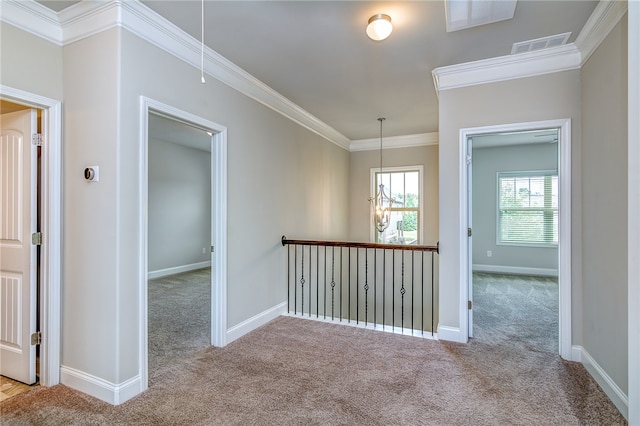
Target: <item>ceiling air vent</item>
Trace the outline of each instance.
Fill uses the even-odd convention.
[[[561,34],[536,39],[515,43],[514,42],[512,49],[511,54],[515,54],[522,53],[544,49],[558,46],[566,44],[572,32],[569,32]]]

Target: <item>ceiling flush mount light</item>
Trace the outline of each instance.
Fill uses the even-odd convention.
[[[386,39],[391,33],[393,29],[390,16],[385,14],[376,14],[369,19],[368,24],[366,28],[366,32],[369,38],[376,41],[380,41]]]
[[[390,223],[390,218],[391,208],[395,200],[392,198],[386,195],[382,181],[382,123],[386,118],[378,118],[380,125],[380,173],[378,177],[379,184],[377,193],[374,197],[370,197],[369,200],[373,209],[373,219],[379,233],[382,233],[386,230]]]

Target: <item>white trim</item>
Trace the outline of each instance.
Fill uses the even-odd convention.
[[[286,313],[287,307],[287,302],[285,301],[258,314],[230,328],[226,333],[226,340],[227,344],[232,342],[278,317]]]
[[[600,1],[578,35],[575,42],[556,47],[530,52],[441,67],[434,69],[432,73],[436,94],[443,90],[534,76],[580,68],[587,60],[621,18],[627,10],[627,1]]]
[[[628,419],[629,407],[629,399],[622,390],[588,352],[584,347],[578,347],[581,351],[581,361],[585,368],[617,408],[624,417]]]
[[[559,353],[565,359],[571,359],[572,332],[571,265],[571,125],[571,118],[545,121],[518,123],[461,129],[459,137],[459,200],[460,206],[459,215],[460,277],[469,277],[468,268],[472,266],[469,257],[469,239],[467,234],[468,214],[468,169],[467,164],[468,146],[467,141],[470,136],[484,134],[555,128],[559,128],[558,155],[559,201],[559,238],[558,259],[559,271],[558,275],[559,287]],[[460,279],[459,312],[459,321],[461,332],[465,337],[469,335],[468,318],[469,312],[468,308],[469,290],[467,279]]]
[[[493,58],[460,64],[436,68],[432,72],[436,92],[463,87],[536,76],[563,71],[571,70],[580,68],[580,53],[574,44],[570,43],[566,45],[524,53]]]
[[[62,117],[61,102],[7,86],[0,85],[0,97],[17,103],[29,105],[43,110],[42,127],[45,138],[42,150],[42,207],[41,228],[45,237],[42,244],[41,265],[42,292],[41,299],[41,329],[43,336],[40,355],[40,384],[44,386],[54,386],[60,382],[60,329],[61,307],[60,303],[61,289],[61,271],[62,239],[61,228],[62,184]]]
[[[437,145],[438,143],[438,132],[431,132],[433,133],[428,133],[409,135],[385,137],[383,149],[404,148],[424,146]],[[380,146],[380,138],[370,138],[372,139],[352,140],[349,147],[350,152],[375,150],[379,150]]]
[[[475,272],[489,272],[520,275],[547,276],[551,276],[558,277],[558,269],[547,268],[525,267],[478,264],[473,264],[471,269]]]
[[[87,373],[65,366],[61,366],[61,383],[72,388],[104,401],[113,405],[118,405],[123,403],[142,392],[140,376],[136,376],[125,381],[119,384],[115,384]]]
[[[2,0],[0,18],[1,21],[8,23],[23,30],[57,45],[62,45],[62,29],[59,22],[57,13],[43,5],[35,1],[7,0]]]
[[[42,9],[48,9],[32,0],[26,1],[7,0],[3,1],[1,19],[31,33],[63,46],[106,30],[119,26],[194,67],[200,70],[201,62],[201,43],[181,29],[137,0],[82,1],[54,15]],[[334,129],[213,50],[204,46],[204,72],[241,93],[288,118],[298,124],[346,150],[349,149],[350,140]]]
[[[578,345],[573,345],[571,349],[572,359],[571,357],[570,361],[578,362],[582,362],[582,347]]]
[[[329,318],[317,317],[299,312],[286,312],[281,315],[283,316],[295,318],[324,323],[370,330],[375,331],[414,337],[431,340],[438,340],[438,334],[434,332],[433,335],[430,331],[426,331],[415,329],[404,328],[396,326],[380,324],[360,322],[353,320],[335,318],[333,319]]]
[[[212,209],[212,244],[215,249],[212,259],[212,279],[214,283],[212,290],[212,301],[211,305],[212,315],[211,341],[213,346],[224,347],[227,343],[226,334],[227,324],[227,232],[227,127],[218,127],[218,132],[213,135],[211,148],[213,173],[212,180],[212,204],[216,207]],[[217,323],[217,327],[212,326]]]
[[[629,425],[640,425],[640,146],[638,142],[640,138],[640,13],[640,2],[632,1],[628,6],[628,141],[628,379]]]
[[[463,333],[460,328],[439,325],[437,331],[437,335],[439,340],[449,341],[461,343],[467,343],[468,339],[466,333]]]
[[[222,347],[226,345],[227,311],[227,128],[198,116],[140,95],[140,135],[139,146],[140,152],[139,177],[140,187],[139,248],[139,331],[139,359],[141,387],[141,392],[148,387],[148,321],[147,317],[148,301],[147,297],[148,251],[148,116],[150,112],[155,112],[167,117],[191,124],[214,133],[211,144],[212,164],[212,205],[216,207],[212,209],[212,244],[215,248],[211,261],[212,274],[211,305],[211,341],[213,346]]]
[[[622,17],[627,10],[627,1],[600,1],[585,24],[574,42],[581,54],[581,66],[584,65],[591,55],[614,27]]]
[[[168,276],[200,269],[210,267],[211,265],[211,261],[204,261],[196,263],[174,267],[166,268],[148,272],[148,279],[153,279]]]

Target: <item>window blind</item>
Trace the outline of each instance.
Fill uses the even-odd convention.
[[[540,172],[506,173],[498,173],[498,244],[508,244],[558,245],[558,177],[556,171],[542,171]]]

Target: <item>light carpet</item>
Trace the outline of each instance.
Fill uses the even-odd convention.
[[[558,336],[559,329],[558,294],[558,281],[556,277],[516,275],[476,272],[473,276],[473,307],[474,339],[496,346],[504,345],[515,346],[524,350],[543,351],[559,353]]]
[[[49,388],[40,387],[0,403],[1,424],[17,425],[295,425],[624,425],[624,419],[581,364],[563,361],[553,350],[541,350],[537,343],[514,341],[498,332],[483,330],[480,311],[478,337],[465,345],[417,338],[290,317],[280,317],[223,348],[206,347],[209,327],[207,320],[209,303],[207,290],[186,291],[189,284],[208,287],[208,270],[166,278],[164,286],[153,287],[161,282],[150,283],[149,297],[150,389],[123,404],[115,407],[62,385]]]

